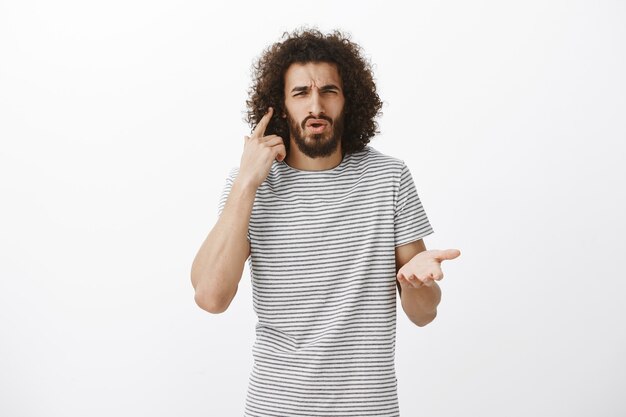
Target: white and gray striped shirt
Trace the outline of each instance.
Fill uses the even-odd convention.
[[[252,254],[248,259],[252,282],[254,311],[257,315],[256,340],[252,349],[254,364],[250,375],[244,414],[249,417],[378,416],[399,416],[395,368],[396,310],[396,282],[395,247],[434,233],[419,198],[410,172],[403,160],[383,154],[369,145],[362,150],[345,156],[339,165],[329,170],[315,171],[300,171],[282,162],[274,161],[266,179],[257,190],[248,231]],[[222,211],[238,170],[237,166],[230,171],[219,202],[218,215]]]

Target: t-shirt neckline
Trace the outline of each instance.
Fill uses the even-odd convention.
[[[287,164],[285,160],[277,162],[279,165],[283,165],[286,170],[300,174],[304,175],[327,174],[336,172],[340,170],[346,163],[348,159],[351,154],[347,153],[343,155],[342,159],[339,164],[332,168],[327,169],[323,170],[301,170],[293,167]]]

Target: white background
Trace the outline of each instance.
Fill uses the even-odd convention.
[[[422,329],[412,324],[399,308],[396,360],[402,416],[626,416],[626,338],[623,264],[625,227],[626,97],[626,4],[621,1],[432,1],[403,5],[391,2],[198,2],[130,0],[100,2],[0,0],[0,412],[1,416],[243,416],[255,322],[247,263],[236,299],[225,313],[213,316],[195,305],[189,271],[196,252],[216,220],[218,199],[229,169],[239,164],[245,134],[251,131],[243,120],[252,62],[283,33],[304,24],[328,31],[337,27],[351,34],[373,64],[384,113],[373,147],[407,162],[435,233],[424,240],[429,249],[459,248],[462,256],[443,263],[442,299],[436,320]]]

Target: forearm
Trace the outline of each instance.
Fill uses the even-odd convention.
[[[432,286],[422,286],[418,288],[402,288],[400,296],[402,307],[406,314],[412,322],[419,326],[424,326],[434,320],[437,313],[437,307],[441,299],[441,290],[437,283],[434,281]]]
[[[223,209],[221,215],[200,248],[192,264],[191,275],[192,284],[196,293],[196,300],[201,307],[211,311],[219,311],[226,308],[234,296],[241,278],[246,260],[251,252],[247,236],[249,221],[257,189],[242,184],[235,180]]]

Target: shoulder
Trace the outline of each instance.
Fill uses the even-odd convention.
[[[239,166],[234,166],[236,167],[231,167],[227,172],[225,178],[225,187],[227,188],[231,187],[234,181],[237,176],[239,171]]]
[[[367,144],[364,149],[361,151],[354,153],[354,158],[360,158],[363,165],[366,165],[373,168],[374,167],[381,168],[386,172],[394,177],[399,178],[402,172],[407,169],[405,162],[401,158],[386,154]]]
[[[235,179],[239,172],[239,166],[234,166],[236,167],[231,167],[228,172],[228,179],[231,181]]]

